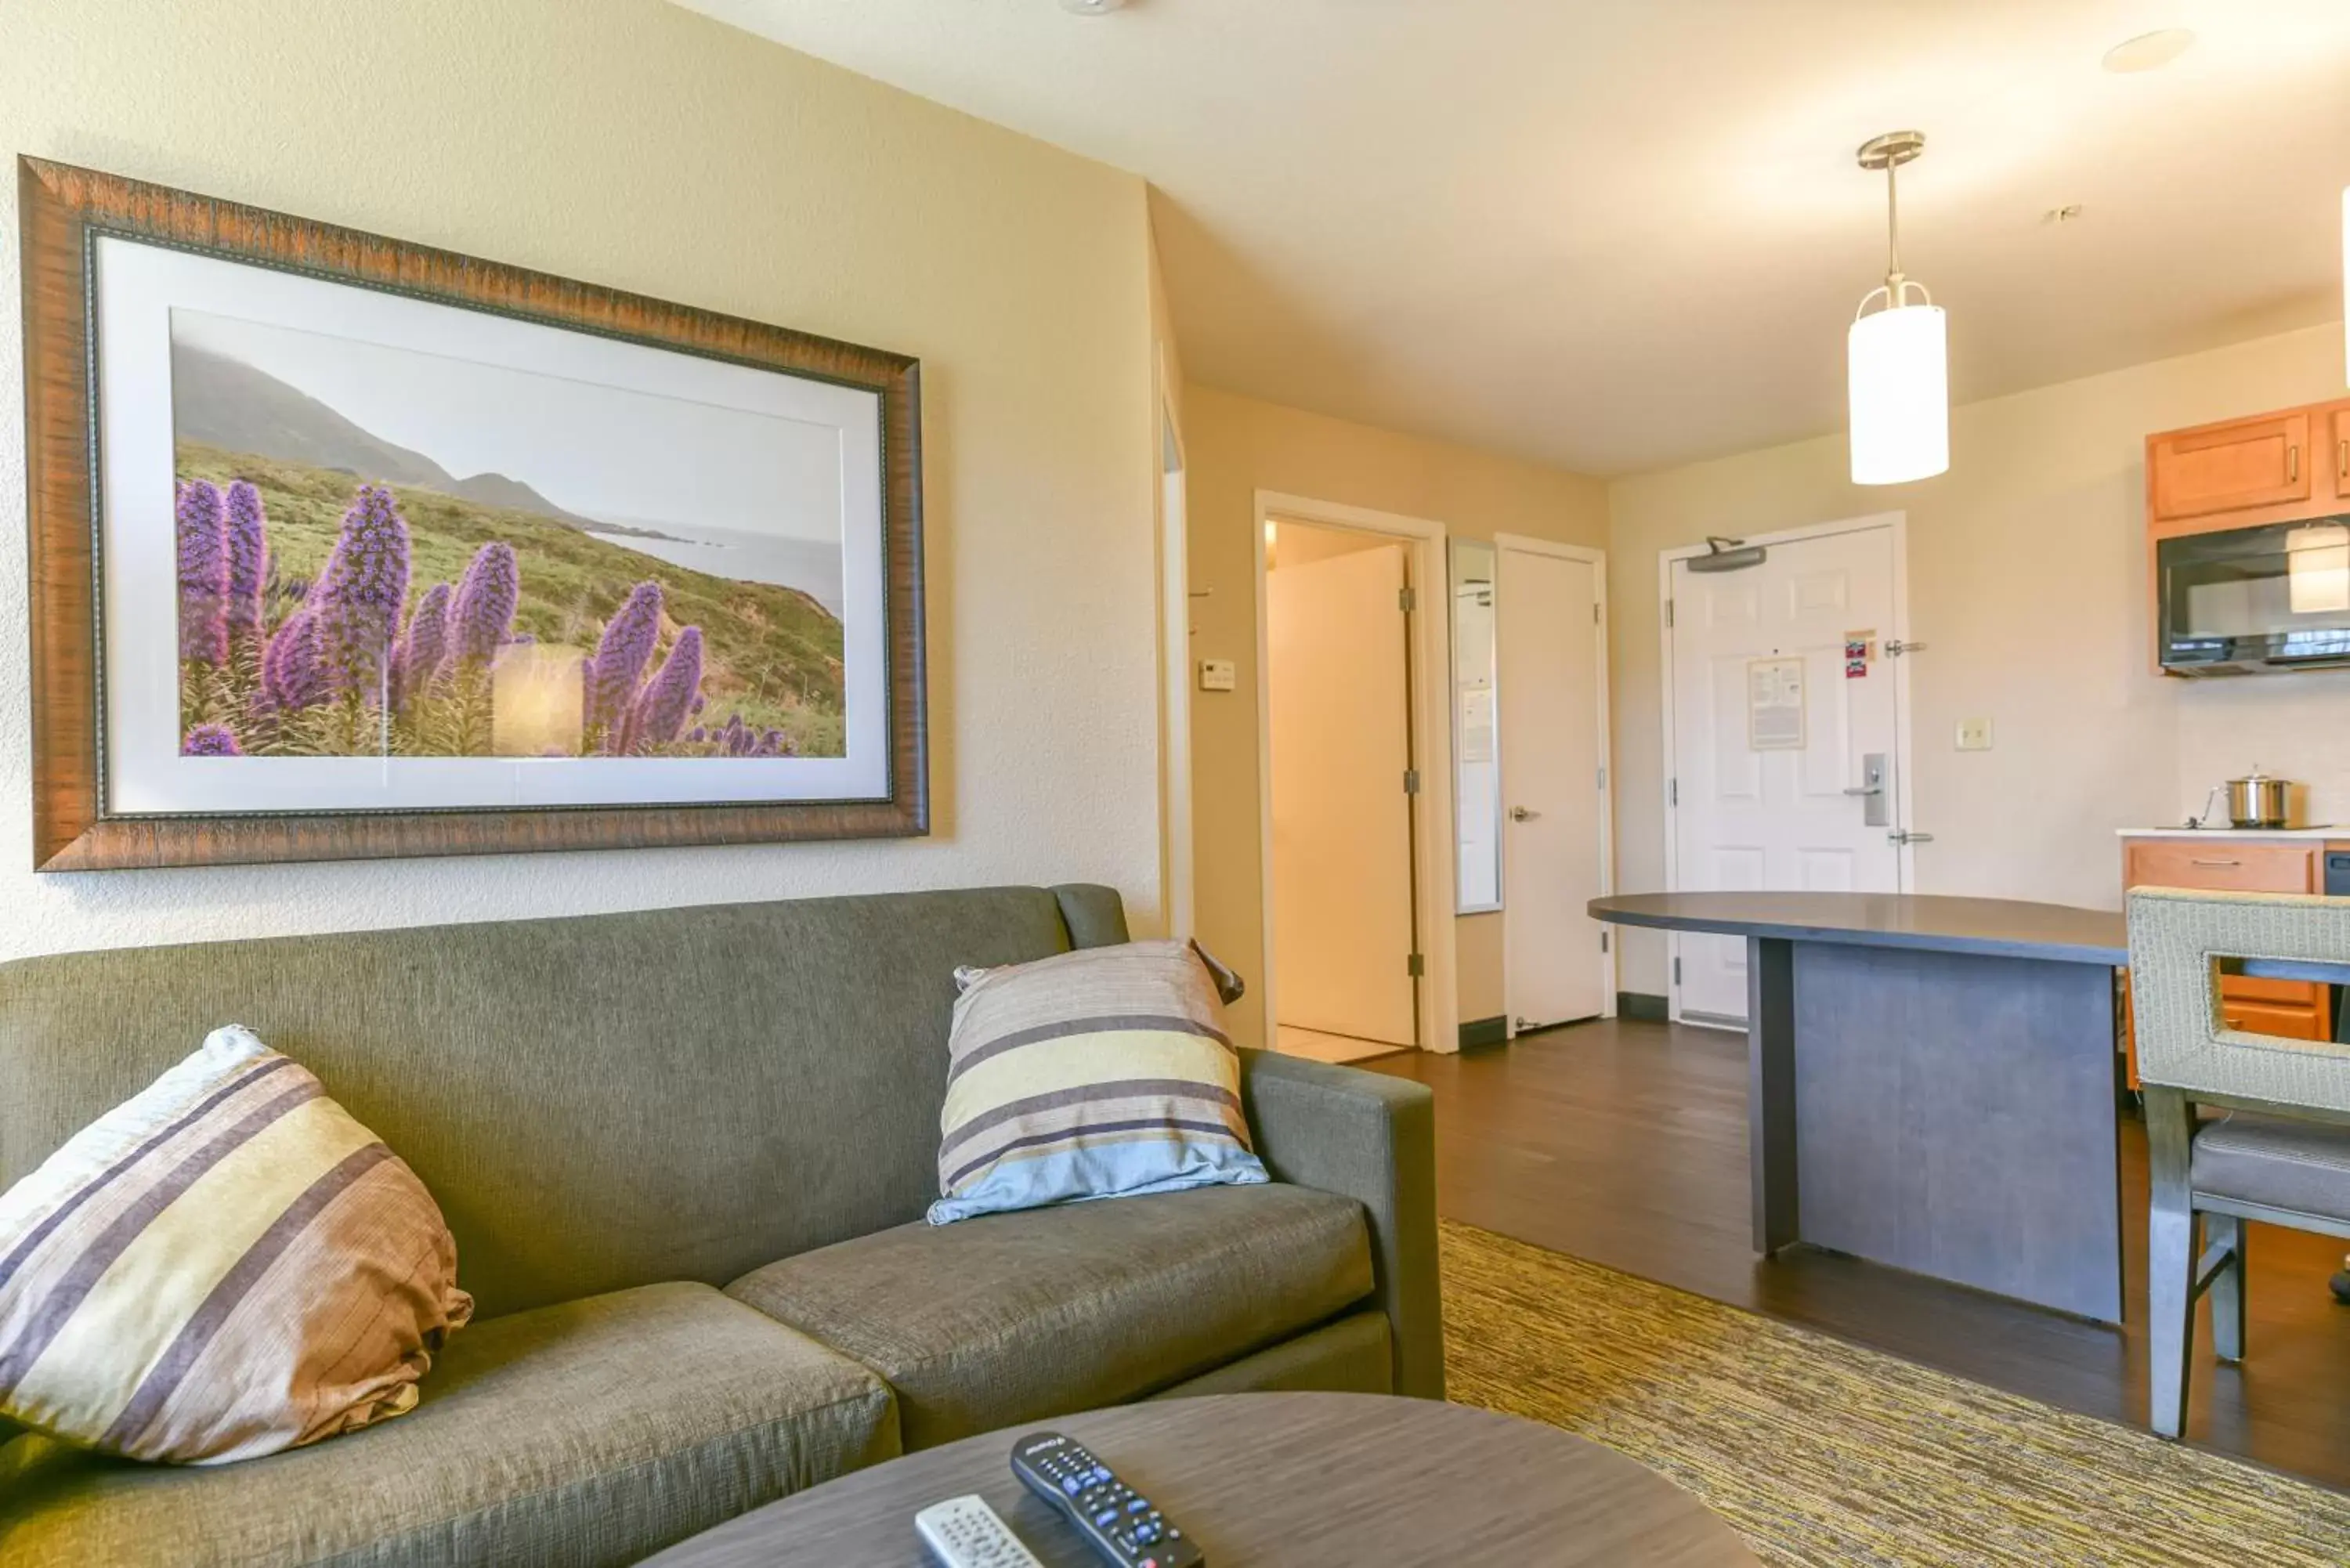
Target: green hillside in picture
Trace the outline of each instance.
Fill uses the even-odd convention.
[[[685,626],[702,628],[703,722],[719,727],[735,714],[753,730],[780,730],[796,756],[845,755],[842,624],[806,592],[777,585],[732,580],[667,563],[545,511],[517,509],[394,480],[390,485],[411,535],[410,607],[438,583],[454,584],[483,545],[500,541],[512,547],[520,569],[515,630],[544,646],[593,653],[598,636],[640,582],[657,581],[662,589],[662,646]],[[256,488],[266,509],[270,617],[275,620],[324,566],[361,480],[348,469],[308,465],[182,439],[177,445],[177,478],[226,486],[245,480]]]

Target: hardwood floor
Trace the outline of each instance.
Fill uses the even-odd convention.
[[[1437,1096],[1440,1210],[1448,1217],[1834,1334],[2075,1411],[2144,1427],[2146,1397],[2146,1167],[2142,1122],[2126,1119],[2122,1149],[2127,1326],[2113,1330],[1857,1260],[1802,1248],[1767,1263],[1750,1252],[1744,1037],[1727,1033],[1610,1020],[1546,1032],[1492,1050],[1452,1056],[1409,1052],[1357,1064],[1429,1083]],[[2350,1310],[2334,1302],[2325,1280],[2342,1263],[2342,1244],[2313,1234],[2253,1225],[2246,1361],[2235,1367],[2215,1362],[2205,1320],[2194,1365],[2189,1441],[2338,1488],[2350,1489]]]

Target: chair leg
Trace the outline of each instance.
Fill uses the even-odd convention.
[[[2215,1351],[2220,1360],[2241,1362],[2245,1353],[2247,1251],[2248,1223],[2237,1217],[2208,1212],[2201,1216],[2207,1245],[2228,1247],[2231,1261],[2209,1286]]]
[[[2189,1404],[2190,1359],[2193,1348],[2193,1275],[2198,1257],[2196,1216],[2192,1208],[2188,1167],[2193,1113],[2179,1091],[2149,1084],[2144,1086],[2150,1185],[2149,1266],[2149,1422],[2157,1435],[2176,1440],[2183,1433]]]

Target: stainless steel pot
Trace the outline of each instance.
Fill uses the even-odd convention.
[[[2282,828],[2286,826],[2288,812],[2287,799],[2290,781],[2263,774],[2256,766],[2250,775],[2226,781],[2229,818],[2235,828]]]

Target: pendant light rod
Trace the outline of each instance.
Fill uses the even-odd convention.
[[[1858,163],[1866,170],[1885,171],[1887,182],[1888,265],[1886,286],[1889,309],[1903,306],[1908,281],[1901,266],[1898,241],[1898,168],[1922,156],[1926,140],[1922,132],[1910,130],[1882,134],[1863,144],[1857,153]]]

